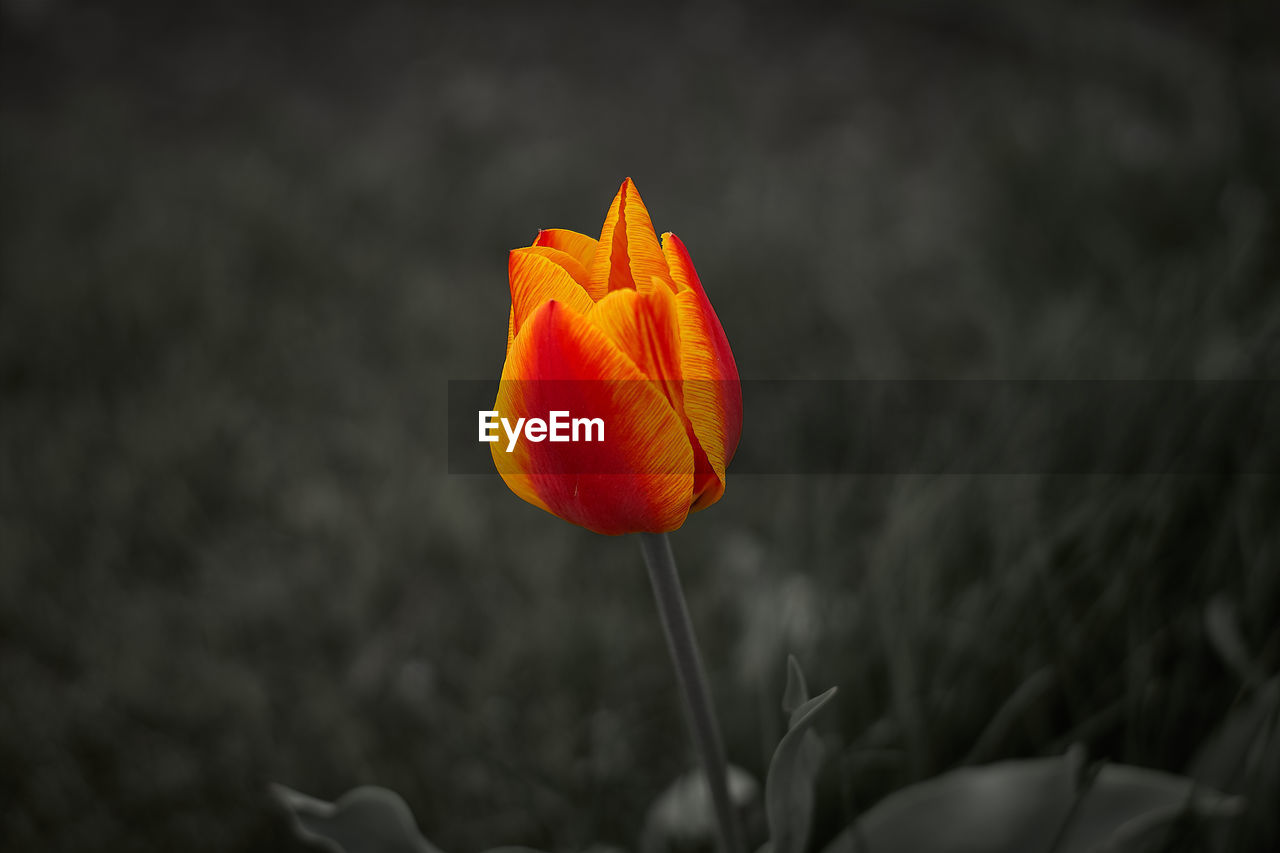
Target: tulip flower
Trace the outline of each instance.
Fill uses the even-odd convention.
[[[511,490],[526,501],[561,518],[603,534],[658,533],[680,528],[688,514],[717,502],[725,490],[726,470],[740,438],[742,415],[740,383],[732,352],[683,243],[672,233],[658,237],[635,185],[627,178],[611,204],[598,240],[564,228],[542,230],[532,245],[509,253],[511,308],[506,358],[495,411],[509,424],[542,422],[555,412],[603,422],[601,441],[546,440],[545,430],[491,444],[496,467]]]

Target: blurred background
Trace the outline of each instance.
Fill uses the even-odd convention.
[[[273,780],[329,800],[364,782],[402,792],[427,836],[449,852],[520,843],[561,852],[635,843],[649,803],[691,763],[672,677],[636,542],[591,535],[520,502],[497,477],[448,475],[444,407],[448,379],[497,379],[503,360],[508,304],[505,253],[550,226],[596,233],[622,178],[634,177],[658,227],[685,239],[747,379],[1278,378],[1280,373],[1280,17],[1269,3],[858,2],[836,16],[781,3],[704,1],[605,9],[558,4],[216,3],[3,0],[0,38],[0,846],[7,850],[290,850],[285,820],[266,795]],[[1265,781],[1208,741],[1257,703],[1280,666],[1280,481],[1280,431],[1239,440],[1224,464],[1196,475],[731,476],[724,500],[673,535],[734,761],[761,779],[784,724],[779,706],[787,653],[795,653],[815,690],[842,687],[821,728],[832,753],[821,780],[819,842],[889,791],[965,763],[1058,754],[1081,742],[1094,757],[1185,773],[1253,797],[1236,849],[1261,849],[1279,836]],[[1114,416],[1118,453],[1160,441],[1140,414]],[[1232,418],[1204,426],[1233,436]]]

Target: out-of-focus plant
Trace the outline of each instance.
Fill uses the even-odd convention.
[[[1241,812],[1242,799],[1225,795],[1185,777],[1126,765],[1087,761],[1078,746],[1062,756],[1002,762],[958,769],[895,792],[866,812],[823,848],[822,853],[1141,853],[1189,848],[1177,844],[1196,838],[1195,850],[1222,851],[1224,823]],[[771,760],[763,798],[768,836],[758,853],[801,853],[809,849],[815,785],[826,747],[812,729],[818,712],[834,698],[835,688],[810,698],[800,667],[791,659],[782,707],[790,716],[789,726]],[[331,853],[440,853],[418,831],[403,800],[391,790],[367,786],[356,789],[331,804],[276,785],[275,797],[287,807],[297,836]],[[714,813],[703,774],[694,772],[675,781],[652,805],[638,847],[642,853],[706,850],[712,841]],[[746,772],[733,767],[728,775],[736,815],[752,809],[759,788]]]

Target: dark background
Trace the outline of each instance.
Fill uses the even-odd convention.
[[[636,543],[588,534],[520,502],[496,478],[447,475],[446,381],[498,377],[507,321],[506,252],[550,226],[595,233],[622,178],[634,177],[658,227],[685,239],[747,379],[1244,379],[1280,377],[1280,25],[1270,3],[857,3],[837,16],[778,2],[651,4],[610,11],[557,4],[182,4],[4,0],[0,39],[0,848],[43,851],[288,849],[284,820],[265,795],[271,780],[329,799],[362,782],[403,792],[427,835],[449,852],[523,843],[563,851],[634,843],[648,803],[690,763],[673,684]],[[1206,737],[1280,667],[1280,489],[1275,472],[1280,438],[1267,432],[1228,445],[1222,464],[1198,475],[731,476],[725,498],[674,536],[734,761],[761,778],[784,722],[777,708],[787,652],[796,653],[815,688],[842,687],[823,729],[832,751],[821,789],[820,839],[887,792],[960,763],[1059,753],[1079,741],[1095,756],[1183,773]],[[1142,414],[1098,412],[1114,422],[1116,459],[1162,440]],[[1216,781],[1254,795],[1238,847],[1278,837],[1257,783]],[[1234,662],[1205,627],[1211,600],[1244,644]],[[821,452],[811,413],[798,413],[794,445]],[[1234,436],[1229,416],[1209,427]]]

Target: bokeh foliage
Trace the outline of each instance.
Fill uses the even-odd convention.
[[[329,799],[364,782],[400,791],[432,841],[457,852],[520,843],[558,851],[634,841],[648,804],[690,761],[636,544],[574,530],[513,498],[497,478],[450,477],[445,469],[445,381],[498,376],[506,325],[505,252],[546,227],[594,228],[624,175],[636,179],[656,223],[686,240],[746,376],[758,378],[1275,378],[1280,371],[1280,29],[1266,4],[867,3],[833,18],[783,4],[702,2],[623,13],[563,6],[235,3],[195,7],[46,1],[4,4],[0,48],[0,758],[5,798],[0,847],[54,851],[288,849],[287,826],[266,795],[272,779]],[[732,477],[725,499],[674,537],[722,710],[731,760],[762,777],[785,722],[777,706],[788,652],[798,655],[813,685],[842,687],[821,728],[834,752],[824,772],[817,841],[889,791],[964,762],[1061,753],[1074,741],[1117,761],[1179,772],[1251,686],[1208,642],[1205,607],[1223,595],[1258,670],[1280,669],[1280,484],[1246,465],[1274,471],[1280,439],[1263,436],[1236,465],[1200,477]],[[1276,838],[1275,816],[1251,812],[1247,839]],[[1116,422],[1119,449],[1143,441],[1145,422]]]

